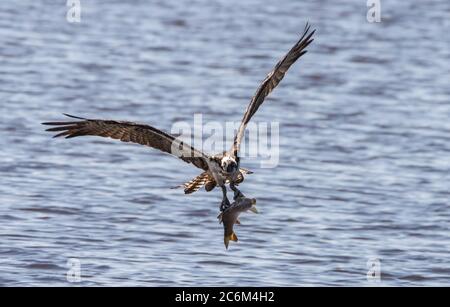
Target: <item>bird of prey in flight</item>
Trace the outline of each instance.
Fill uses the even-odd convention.
[[[186,194],[192,193],[204,186],[207,192],[218,186],[222,188],[223,198],[220,209],[223,211],[230,206],[225,185],[229,184],[234,193],[234,200],[244,195],[235,187],[244,180],[244,175],[252,172],[240,167],[239,149],[248,123],[265,99],[280,82],[291,65],[308,51],[304,50],[313,40],[312,36],[316,30],[310,31],[310,27],[307,23],[302,36],[287,54],[277,63],[272,71],[268,74],[259,87],[250,102],[245,112],[238,130],[234,138],[233,144],[229,150],[217,155],[209,155],[181,142],[174,136],[148,125],[124,121],[93,119],[88,119],[65,114],[67,116],[77,120],[75,121],[45,122],[44,125],[56,126],[46,130],[59,133],[53,137],[65,136],[67,138],[90,135],[113,138],[126,142],[131,142],[155,148],[167,153],[177,156],[184,161],[200,168],[203,172],[192,180],[182,185]],[[181,146],[181,153],[173,149]]]

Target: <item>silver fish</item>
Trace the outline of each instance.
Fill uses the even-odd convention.
[[[219,220],[219,224],[223,222],[224,230],[224,243],[226,248],[228,248],[229,242],[230,240],[235,242],[239,241],[233,229],[234,224],[240,224],[238,217],[243,212],[250,211],[258,214],[256,207],[256,199],[252,198],[240,197],[236,201],[232,203],[230,207],[223,212],[219,214],[218,218]]]

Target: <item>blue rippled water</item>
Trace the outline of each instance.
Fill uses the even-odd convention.
[[[381,285],[449,285],[450,275],[450,35],[450,3],[446,1],[382,1],[381,23],[368,23],[366,1],[279,1],[195,0],[183,5],[178,1],[83,1],[80,23],[67,23],[65,1],[2,0],[0,4],[0,179],[0,285],[71,285],[66,279],[68,258],[80,259],[83,285],[111,286],[233,286],[374,285],[366,277],[368,258],[377,257],[381,262]],[[274,169],[259,168],[258,160],[243,160],[243,165],[256,171],[241,186],[246,195],[258,198],[259,215],[242,215],[243,225],[236,228],[240,241],[224,250],[222,229],[216,219],[221,192],[199,192],[188,196],[170,188],[198,174],[196,169],[152,149],[99,138],[51,139],[40,122],[61,119],[62,112],[89,117],[111,118],[144,122],[169,131],[174,121],[192,122],[193,113],[203,113],[206,120],[238,120],[259,83],[302,32],[307,20],[317,29],[314,42],[258,112],[254,121],[280,122],[280,164]]]

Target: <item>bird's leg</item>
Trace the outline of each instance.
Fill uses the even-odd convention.
[[[240,190],[235,186],[233,182],[230,183],[230,188],[234,191],[234,195],[233,199],[236,200],[237,198],[244,197],[244,196]]]
[[[222,187],[221,185],[223,195],[223,199],[220,207],[220,211],[222,212],[224,211],[231,206],[231,205],[227,197],[227,193],[225,185],[223,185]]]

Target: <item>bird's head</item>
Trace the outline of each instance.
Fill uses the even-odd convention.
[[[238,166],[234,158],[228,156],[224,156],[221,160],[221,167],[224,172],[231,173],[235,172],[237,170]]]

